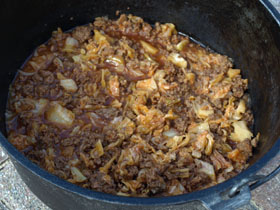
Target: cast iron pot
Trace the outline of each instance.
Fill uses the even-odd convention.
[[[21,1],[11,0],[1,0],[0,15],[1,64],[0,77],[1,90],[0,111],[0,143],[7,152],[21,177],[28,186],[45,204],[54,209],[152,209],[202,209],[202,205],[214,209],[228,209],[240,206],[250,200],[250,191],[276,174],[279,168],[268,176],[256,176],[257,171],[279,152],[280,145],[280,39],[279,14],[267,0],[213,0],[209,1],[185,0],[95,0],[50,0],[46,1],[30,0]],[[6,139],[5,122],[5,110],[9,85],[12,81],[17,70],[36,47],[44,42],[51,36],[51,32],[59,27],[64,30],[68,30],[76,26],[92,22],[95,17],[108,15],[110,19],[115,17],[115,10],[140,16],[150,23],[157,21],[175,23],[179,31],[186,33],[220,53],[225,54],[234,59],[235,67],[243,69],[243,76],[249,79],[249,91],[251,95],[251,102],[255,120],[253,131],[261,133],[260,145],[254,151],[254,155],[250,160],[250,167],[235,177],[223,183],[207,189],[187,194],[176,196],[153,198],[138,198],[117,196],[81,188],[52,175],[32,163],[14,148]]]

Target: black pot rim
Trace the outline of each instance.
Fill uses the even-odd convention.
[[[69,192],[79,195],[87,199],[92,200],[96,200],[114,204],[147,206],[160,205],[173,205],[185,203],[188,201],[202,200],[210,194],[219,193],[228,189],[235,184],[240,182],[244,178],[248,177],[256,173],[264,166],[274,157],[279,153],[280,149],[280,137],[268,152],[261,158],[251,166],[236,176],[224,182],[209,188],[181,195],[173,196],[152,198],[130,197],[121,196],[99,192],[83,188],[66,181],[55,176],[46,171],[30,161],[22,154],[6,139],[2,133],[0,133],[0,144],[14,160],[25,168],[26,168],[34,174],[38,176],[51,184],[63,189]],[[272,5],[268,0],[259,0],[274,19],[280,27],[280,15],[276,9]]]

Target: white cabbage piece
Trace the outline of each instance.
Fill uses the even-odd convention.
[[[204,105],[206,106],[200,105],[194,102],[193,105],[194,110],[196,114],[199,118],[205,119],[206,118],[212,114],[214,114],[214,112],[213,108],[209,105]]]
[[[233,118],[235,120],[239,120],[241,119],[243,114],[245,113],[246,109],[246,105],[244,100],[240,100],[240,101],[237,108],[236,108]]]
[[[198,124],[195,126],[194,126],[191,128],[189,130],[190,133],[201,133],[205,131],[210,131],[210,128],[208,122],[203,122]]]
[[[245,121],[234,121],[232,124],[233,128],[234,126],[234,131],[235,132],[231,133],[230,138],[234,141],[241,142],[247,139],[250,139],[254,136],[248,128]]]
[[[73,181],[76,182],[83,182],[88,179],[81,173],[79,169],[75,167],[71,167],[71,172],[73,177]]]
[[[216,177],[213,165],[210,164],[204,161],[197,159],[195,159],[195,162],[197,166],[201,166],[198,171],[206,174],[214,181],[216,180]]]

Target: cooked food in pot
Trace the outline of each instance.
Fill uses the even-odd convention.
[[[249,96],[245,93],[248,83],[248,79],[242,79],[240,69],[234,69],[232,61],[226,56],[215,53],[196,44],[187,37],[178,33],[173,23],[157,24],[153,27],[138,17],[130,15],[121,15],[117,21],[106,18],[96,18],[93,24],[77,27],[73,31],[65,33],[60,29],[54,31],[50,40],[37,48],[32,56],[18,73],[11,87],[6,116],[9,141],[32,161],[56,176],[83,187],[108,193],[127,196],[166,196],[182,194],[209,187],[233,177],[248,166],[247,162],[252,154],[252,148],[257,145],[259,135],[254,137],[250,128],[253,122],[253,117],[249,107]]]

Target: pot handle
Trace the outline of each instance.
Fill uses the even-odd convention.
[[[237,208],[241,207],[249,203],[251,199],[251,190],[253,190],[270,180],[280,172],[280,164],[278,167],[269,174],[267,175],[254,175],[247,178],[242,179],[239,183],[235,184],[234,186],[227,190],[218,194],[217,196],[217,193],[213,193],[213,194],[207,197],[202,199],[202,201],[206,208],[210,210],[222,209],[233,210]]]

